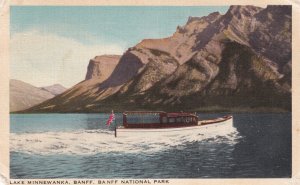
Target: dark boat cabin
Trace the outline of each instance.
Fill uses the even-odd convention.
[[[134,111],[136,112],[124,112],[123,115],[123,126],[126,128],[165,128],[180,127],[193,126],[198,124],[198,118],[195,114],[189,113],[177,112],[179,113],[168,113],[160,111],[142,112],[138,112]]]

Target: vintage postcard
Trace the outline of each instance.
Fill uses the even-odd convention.
[[[172,1],[168,3],[140,1],[113,2],[57,1],[2,1],[1,6],[1,71],[1,121],[0,184],[242,184],[253,184],[259,182],[263,184],[299,184],[299,162],[296,158],[299,146],[299,124],[297,100],[299,69],[297,63],[299,52],[299,2],[271,1],[258,3],[229,1],[225,3],[220,2]]]

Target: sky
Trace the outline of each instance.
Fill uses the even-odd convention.
[[[182,26],[186,23],[189,16],[199,17],[204,16],[217,11],[223,14],[228,10],[229,6],[185,6],[179,7],[173,6],[155,7],[147,6],[143,7],[139,6],[76,6],[72,7],[66,6],[61,7],[55,6],[12,6],[10,12],[10,47],[11,51],[10,74],[10,79],[18,79],[38,87],[52,85],[58,83],[68,88],[84,80],[88,63],[90,59],[98,55],[109,54],[123,54],[130,47],[134,46],[142,40],[148,38],[162,38],[170,36],[175,32],[178,25]]]

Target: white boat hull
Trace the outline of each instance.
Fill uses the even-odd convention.
[[[169,128],[155,128],[151,129],[147,128],[116,128],[115,132],[115,136],[118,138],[133,137],[139,136],[144,137],[158,137],[163,135],[164,136],[171,136],[181,134],[179,135],[186,134],[195,134],[193,133],[206,134],[212,132],[218,131],[222,129],[227,130],[231,130],[233,126],[233,119],[232,117],[228,119],[221,122],[208,124],[206,125],[191,126],[187,127]],[[202,121],[199,121],[198,124],[201,124],[201,122],[205,122],[206,120]]]

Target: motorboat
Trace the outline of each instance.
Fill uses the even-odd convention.
[[[179,112],[175,112],[169,113],[161,111],[127,111],[123,113],[123,123],[120,125],[115,127],[115,137],[130,137],[134,136],[153,137],[158,137],[162,135],[167,135],[186,134],[190,134],[198,132],[199,134],[209,132],[213,132],[220,129],[230,129],[233,125],[233,115],[228,115],[212,119],[200,119],[195,113]]]

